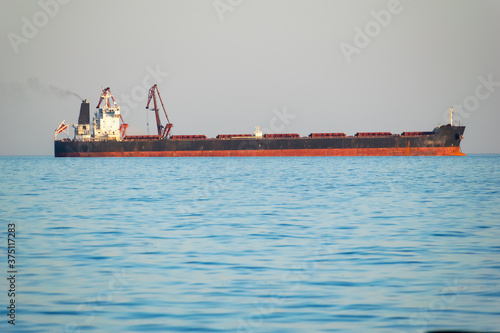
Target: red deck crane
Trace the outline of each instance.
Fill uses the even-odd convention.
[[[170,122],[164,106],[159,92],[156,84],[154,84],[149,90],[148,96],[148,100],[147,104],[146,109],[149,109],[150,103],[152,99],[154,103],[154,108],[153,110],[155,113],[158,135],[161,139],[165,139],[169,136],[171,129],[174,125]],[[167,124],[164,126],[161,124],[156,97],[157,94],[167,120]]]

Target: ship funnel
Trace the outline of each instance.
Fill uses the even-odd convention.
[[[86,140],[90,139],[91,134],[90,129],[90,106],[87,99],[86,99],[81,102],[80,112],[78,120],[78,125],[75,132],[75,139],[78,140]]]
[[[89,106],[88,100],[83,100],[81,104],[80,112],[78,120],[78,124],[90,124],[90,104]]]

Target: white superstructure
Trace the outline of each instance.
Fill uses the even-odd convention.
[[[94,140],[122,140],[121,129],[121,119],[120,107],[116,103],[108,87],[107,89],[102,89],[101,97],[94,116]]]
[[[90,106],[88,100],[83,100],[81,104],[79,118],[77,124],[66,124],[62,122],[55,132],[55,140],[60,132],[67,132],[68,127],[74,127],[74,140],[79,141],[94,141],[115,140],[120,141],[124,139],[128,125],[124,123],[120,112],[120,108],[115,101],[109,87],[102,90],[98,105],[94,115],[93,126],[90,126]]]

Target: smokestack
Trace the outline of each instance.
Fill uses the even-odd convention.
[[[90,139],[91,135],[90,128],[90,106],[88,102],[88,100],[83,100],[81,104],[80,112],[78,120],[78,127],[75,133],[75,138],[79,140],[85,140]]]
[[[81,125],[86,125],[90,124],[90,106],[88,102],[88,100],[83,100],[81,105],[80,112],[78,120],[78,124]]]

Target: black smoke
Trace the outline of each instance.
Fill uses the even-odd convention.
[[[77,97],[80,101],[84,99],[75,92],[68,89],[64,89],[51,85],[46,85],[36,78],[29,79],[27,84],[30,88],[35,90],[43,94],[50,94],[58,98]]]

